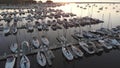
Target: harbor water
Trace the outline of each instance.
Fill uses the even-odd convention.
[[[78,15],[75,17],[86,17],[86,16],[102,20],[105,22],[103,23],[98,24],[94,25],[91,25],[91,27],[86,25],[87,26],[82,27],[82,29],[87,31],[89,30],[93,30],[100,29],[102,27],[108,28],[110,29],[115,27],[119,25],[120,25],[120,4],[77,4],[71,3],[73,4],[67,4],[63,6],[55,7],[50,7],[48,8],[56,9],[60,9],[64,11],[66,13],[72,13]],[[81,58],[78,58],[71,61],[67,61],[63,55],[61,49],[55,49],[57,50],[53,50],[55,57],[52,61],[52,66],[47,65],[45,68],[119,68],[120,66],[120,50],[118,49],[113,49],[109,51],[103,51],[102,53],[98,54],[89,55],[85,55]],[[54,46],[58,44],[58,41],[56,39],[57,36],[64,34],[65,31],[68,41],[69,42],[73,43],[78,42],[72,38],[71,35],[72,33],[73,35],[74,30],[79,30],[79,27],[75,28],[74,26],[73,28],[66,29],[62,29],[54,31],[50,28],[49,27],[49,31],[39,31],[36,29],[34,29],[34,31],[30,33],[29,31],[28,33],[26,29],[19,29],[17,35],[14,35],[4,36],[4,34],[1,30],[0,33],[0,56],[4,55],[5,54],[11,54],[10,48],[9,47],[12,43],[16,43],[17,42],[16,39],[18,39],[18,43],[21,44],[22,41],[28,41],[30,42],[32,40],[33,36],[36,36],[39,40],[41,36],[45,34],[48,38],[50,42],[50,46]],[[41,68],[41,66],[37,63],[36,54],[34,54],[27,57],[30,59],[31,68]],[[0,68],[5,68],[5,64],[6,60],[1,60],[0,63]],[[0,13],[4,11],[8,11],[8,10],[12,12],[14,10],[12,9],[4,9],[6,10],[0,9]],[[0,23],[4,23],[6,22],[2,20]],[[20,21],[19,23],[19,26],[22,25]],[[27,13],[23,16],[23,17],[27,15]],[[17,67],[17,63],[15,66],[15,68]],[[44,19],[47,20],[48,20],[48,18]],[[24,19],[23,22],[26,22]],[[25,10],[26,12],[26,9]]]

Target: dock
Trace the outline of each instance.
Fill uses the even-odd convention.
[[[29,51],[25,53],[25,55],[29,56],[30,55],[36,54],[38,52],[42,50],[42,48],[38,48],[40,49],[32,49]],[[18,57],[18,53],[14,54],[6,54],[2,56],[0,56],[0,60],[5,60],[7,57],[12,56]],[[62,48],[62,45],[61,44],[57,44],[52,46],[51,47],[50,45],[49,50],[53,50],[51,51]],[[22,56],[24,54],[22,52],[19,52],[19,56]]]

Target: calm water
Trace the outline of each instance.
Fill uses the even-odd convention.
[[[106,68],[116,68],[120,67],[120,51],[118,49],[114,49],[108,52],[104,51],[104,52],[100,54],[96,54],[88,56],[85,55],[83,58],[74,59],[74,60],[70,62],[66,61],[66,60],[62,54],[61,50],[57,50],[53,51],[55,55],[55,57],[53,61],[53,65],[52,66],[48,66],[48,65],[44,68]],[[89,4],[89,6],[86,4],[69,4],[71,5],[67,5],[59,7],[53,8],[56,9],[61,9],[65,12],[71,12],[75,14],[77,14],[78,17],[82,17],[87,16],[99,19],[104,20],[105,23],[103,24],[91,25],[93,26],[92,29],[98,29],[102,27],[106,27],[110,28],[114,27],[118,25],[120,25],[119,19],[120,17],[120,12],[116,12],[116,11],[120,11],[120,5],[118,4]],[[11,43],[15,43],[16,41],[16,36],[12,35],[5,37],[4,36],[2,32],[0,32],[0,55],[3,55],[5,53],[11,53],[9,47]],[[33,33],[27,33],[27,30],[23,29],[22,29],[18,31],[17,37],[18,38],[19,42],[20,43],[25,40],[29,41],[31,40],[33,36],[37,36],[39,38],[42,34],[43,36],[43,32],[38,32],[35,28]],[[45,32],[45,33],[50,41],[50,46],[53,46],[58,43],[56,39],[57,35],[58,37],[58,32],[59,34],[63,34],[63,30],[52,31],[51,28],[49,31]],[[37,62],[36,59],[36,55],[37,54],[29,56],[29,57],[31,64],[31,68],[40,68],[40,66]],[[67,30],[67,38],[69,42],[76,42],[71,36],[71,35],[75,29],[76,30],[80,28],[71,28]],[[0,68],[4,68],[5,63],[5,59],[4,61],[0,61]],[[88,30],[88,28],[90,27],[87,26],[83,27],[83,30]],[[102,7],[103,7],[103,10],[100,10],[98,9]],[[5,11],[7,10],[0,10],[0,12]],[[6,22],[2,21],[0,23],[4,23]],[[110,17],[110,23],[109,20],[109,15]],[[26,22],[25,20],[22,21]],[[82,7],[84,8],[79,8]],[[85,8],[87,9],[82,9]],[[8,10],[11,11],[13,10]],[[92,7],[89,7],[90,6]],[[113,8],[114,7],[116,8]]]

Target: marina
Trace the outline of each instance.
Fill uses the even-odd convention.
[[[120,50],[120,28],[119,15],[120,7],[119,9],[119,4],[115,2],[114,3],[106,2],[103,4],[95,2],[96,3],[89,3],[88,5],[87,1],[85,4],[75,3],[70,3],[62,5],[58,4],[54,4],[51,8],[49,5],[42,6],[38,4],[31,7],[32,8],[18,9],[19,8],[13,9],[5,9],[1,8],[0,11],[0,46],[1,44],[0,53],[0,68],[37,68],[41,67],[50,68],[79,68],[80,66],[79,65],[84,68],[86,68],[91,67],[96,68],[96,66],[92,66],[96,63],[99,67],[103,67],[104,63],[103,62],[104,60],[107,64],[109,61],[110,65],[106,64],[105,67],[114,68],[112,67],[119,66],[120,59],[117,57],[120,57],[119,52],[120,54],[119,48]],[[115,63],[117,63],[112,65],[113,61]]]

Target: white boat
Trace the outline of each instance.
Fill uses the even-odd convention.
[[[35,48],[39,48],[40,47],[40,43],[38,39],[35,37],[33,37],[32,43]]]
[[[39,23],[37,26],[38,30],[40,30],[40,32],[43,28],[42,24]]]
[[[22,51],[23,52],[28,51],[29,50],[29,46],[30,46],[28,42],[27,41],[23,41],[21,45]]]
[[[116,39],[111,39],[109,42],[114,46],[118,46],[119,48],[120,44]]]
[[[12,29],[12,33],[15,34],[16,34],[18,30],[17,27],[13,27]]]
[[[79,57],[82,57],[84,53],[78,48],[77,47],[72,45],[71,47],[73,52]]]
[[[20,61],[20,68],[30,68],[30,61],[27,56],[23,55]]]
[[[91,48],[92,46],[95,51],[97,53],[104,50],[103,49],[103,48],[97,45],[93,42],[89,41],[88,43],[87,41],[87,45],[91,46]]]
[[[114,48],[110,45],[107,45],[104,40],[98,40],[98,41],[101,45],[107,49],[111,49]]]
[[[26,24],[26,26],[28,30],[29,31],[33,31],[33,29],[34,29],[32,24],[29,22]]]
[[[94,42],[96,49],[97,52],[103,51],[102,45],[95,41]]]
[[[82,41],[80,43],[79,41],[79,45],[88,53],[91,54],[95,53],[95,49],[94,51],[93,47],[91,47],[84,42]]]
[[[65,48],[67,47],[62,47],[62,52],[66,59],[69,60],[73,60],[73,56],[69,49]]]
[[[38,52],[36,57],[37,59],[38,64],[42,65],[40,66],[45,66],[47,63],[45,55],[41,52]]]
[[[9,58],[8,56],[5,66],[5,68],[14,68],[16,58],[14,56],[10,56]]]
[[[41,42],[45,45],[49,46],[49,41],[47,37],[43,36],[41,38]]]
[[[79,38],[82,38],[83,36],[81,33],[77,32],[75,32],[74,35],[75,36]]]
[[[67,40],[62,34],[59,38],[59,41],[65,43],[67,42]]]
[[[10,32],[10,28],[11,27],[8,26],[4,27],[3,32],[5,34],[9,34]]]
[[[18,48],[18,44],[16,43],[15,43],[10,46],[10,50],[14,53],[16,53]]]

